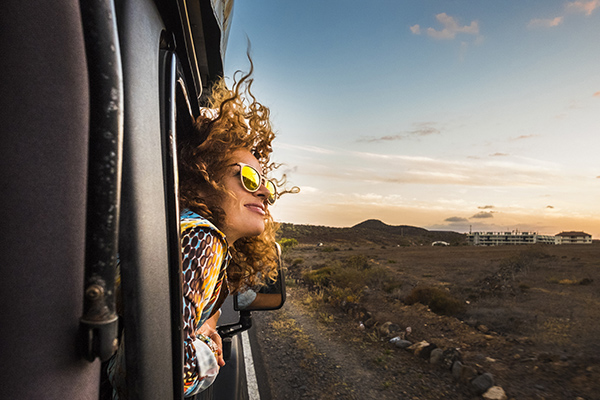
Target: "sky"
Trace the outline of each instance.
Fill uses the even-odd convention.
[[[236,0],[225,60],[225,76],[231,78],[237,70],[249,70],[246,52],[249,40],[255,69],[252,89],[258,100],[270,108],[275,132],[273,160],[284,164],[275,175],[287,174],[288,186],[297,185],[301,193],[284,195],[271,209],[276,221],[347,228],[368,219],[378,219],[390,225],[412,225],[432,230],[471,231],[530,231],[553,235],[563,231],[584,231],[600,239],[600,40],[600,0],[565,1],[543,0],[468,1],[458,0],[355,1],[351,0],[304,1]]]

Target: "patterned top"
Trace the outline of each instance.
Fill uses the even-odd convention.
[[[228,292],[225,277],[225,271],[231,257],[228,251],[228,245],[224,234],[205,218],[186,209],[181,216],[182,263],[183,281],[182,293],[183,297],[184,370],[184,394],[188,396],[196,393],[206,387],[201,382],[207,377],[199,376],[198,365],[203,360],[197,360],[198,344],[198,339],[204,342],[211,340],[195,333],[212,314],[215,306],[220,307],[217,303],[219,299],[224,299]]]
[[[191,396],[207,388],[214,380],[218,371],[214,344],[211,339],[196,332],[212,314],[214,310],[218,310],[228,293],[226,278],[226,269],[231,257],[228,251],[228,245],[224,234],[205,218],[185,209],[180,217],[183,279],[182,286],[183,304],[184,365],[183,378],[185,397]],[[113,400],[125,400],[129,397],[126,384],[125,349],[123,336],[118,351],[109,362],[107,369],[109,380],[113,388]]]

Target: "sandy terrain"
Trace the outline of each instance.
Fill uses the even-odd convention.
[[[257,321],[266,339],[263,346],[288,349],[271,374],[274,398],[353,398],[462,399],[479,398],[469,381],[484,372],[492,374],[495,384],[503,388],[509,399],[599,399],[600,388],[600,245],[576,246],[512,246],[487,248],[464,246],[436,247],[378,245],[333,239],[320,245],[302,243],[286,253],[290,298],[286,307],[278,313],[257,314]],[[430,363],[428,358],[394,346],[388,339],[405,333],[409,326],[411,333],[405,338],[414,343],[425,340],[444,350],[458,349],[466,372],[454,376],[447,366]],[[439,288],[462,304],[462,309],[448,314],[419,303],[407,305],[404,301],[415,287]],[[367,274],[362,282],[361,271]]]

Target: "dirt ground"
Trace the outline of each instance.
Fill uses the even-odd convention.
[[[270,366],[271,389],[275,399],[479,399],[469,383],[470,375],[455,378],[447,366],[430,364],[429,360],[394,346],[388,339],[411,330],[406,338],[414,343],[425,340],[444,350],[457,348],[464,363],[475,374],[490,373],[511,399],[600,399],[600,245],[576,246],[435,247],[425,246],[403,247],[360,245],[336,241],[320,246],[301,244],[285,254],[288,270],[288,302],[282,310],[270,313],[255,313],[264,349],[284,349],[285,354]],[[330,302],[323,288],[307,285],[303,277],[305,273],[357,255],[365,256],[370,266],[380,266],[399,283],[387,291],[365,286],[357,295],[355,304]],[[402,301],[414,288],[420,286],[441,288],[464,303],[464,309],[456,315],[438,315],[422,304],[407,305]]]

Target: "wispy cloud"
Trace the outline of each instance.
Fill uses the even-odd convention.
[[[387,183],[412,184],[478,186],[487,187],[536,186],[555,185],[562,184],[561,168],[557,164],[522,158],[505,159],[496,157],[483,160],[450,160],[419,156],[394,155],[362,152],[353,152],[349,154],[367,162],[356,162],[357,165],[370,165],[370,170],[352,172],[352,177],[363,181]]]
[[[509,156],[509,154],[500,152],[495,152],[497,153],[490,154],[490,157],[505,157]]]
[[[532,138],[536,137],[540,137],[540,135],[536,134],[531,134],[527,135],[523,135],[509,139],[514,141],[519,140],[523,140]]]
[[[327,149],[320,147],[308,145],[295,145],[284,143],[277,143],[277,147],[287,149],[306,151],[307,152],[319,154],[335,154],[336,152],[332,150]]]
[[[450,217],[445,219],[444,221],[446,222],[457,223],[463,223],[468,222],[468,219],[466,218],[454,216],[455,217]]]
[[[600,8],[600,0],[592,0],[586,1],[580,0],[582,1],[578,1],[568,2],[566,6],[567,10],[575,12],[583,12],[587,16],[591,15],[595,9]]]
[[[394,135],[388,135],[379,137],[361,138],[356,141],[360,142],[369,142],[367,143],[386,141],[393,141],[404,140],[413,137],[426,136],[434,134],[440,134],[441,130],[435,127],[435,123],[426,122],[424,123],[419,123],[413,124],[414,128],[411,130],[405,131],[400,134]]]
[[[486,212],[482,211],[472,216],[471,218],[476,219],[480,219],[493,218],[493,212]]]
[[[479,206],[478,209],[492,209],[495,207],[492,205],[487,205],[483,206]]]
[[[422,123],[420,124],[416,124],[416,128],[410,131],[409,130],[409,134],[414,135],[424,136],[434,134],[439,134],[440,130],[434,127],[432,123]]]
[[[455,18],[444,13],[436,14],[436,18],[442,25],[444,29],[438,30],[431,27],[427,29],[427,35],[436,39],[454,39],[458,33],[462,33],[475,35],[479,35],[479,28],[478,21],[472,21],[470,25],[465,25],[461,26]]]
[[[417,35],[421,34],[421,32],[420,25],[418,24],[415,25],[410,27],[410,29],[412,33]]]
[[[596,9],[600,7],[600,0],[579,0],[577,1],[567,2],[565,5],[565,11],[573,13],[583,13],[587,16],[590,16]],[[554,28],[564,23],[564,16],[558,16],[554,18],[535,18],[530,20],[528,24],[528,28]]]
[[[600,91],[596,92],[593,94],[593,97],[600,97]]]
[[[473,21],[468,25],[460,25],[456,18],[445,13],[436,14],[437,21],[442,25],[443,29],[437,30],[431,26],[424,31],[428,34],[427,35],[435,39],[448,40],[454,39],[459,33],[479,36],[479,25],[478,21]],[[410,29],[413,34],[420,35],[422,32],[420,25],[411,26]]]
[[[562,24],[564,20],[564,17],[560,16],[561,17],[556,17],[552,19],[534,19],[530,20],[527,26],[530,28],[549,28],[558,26]]]

